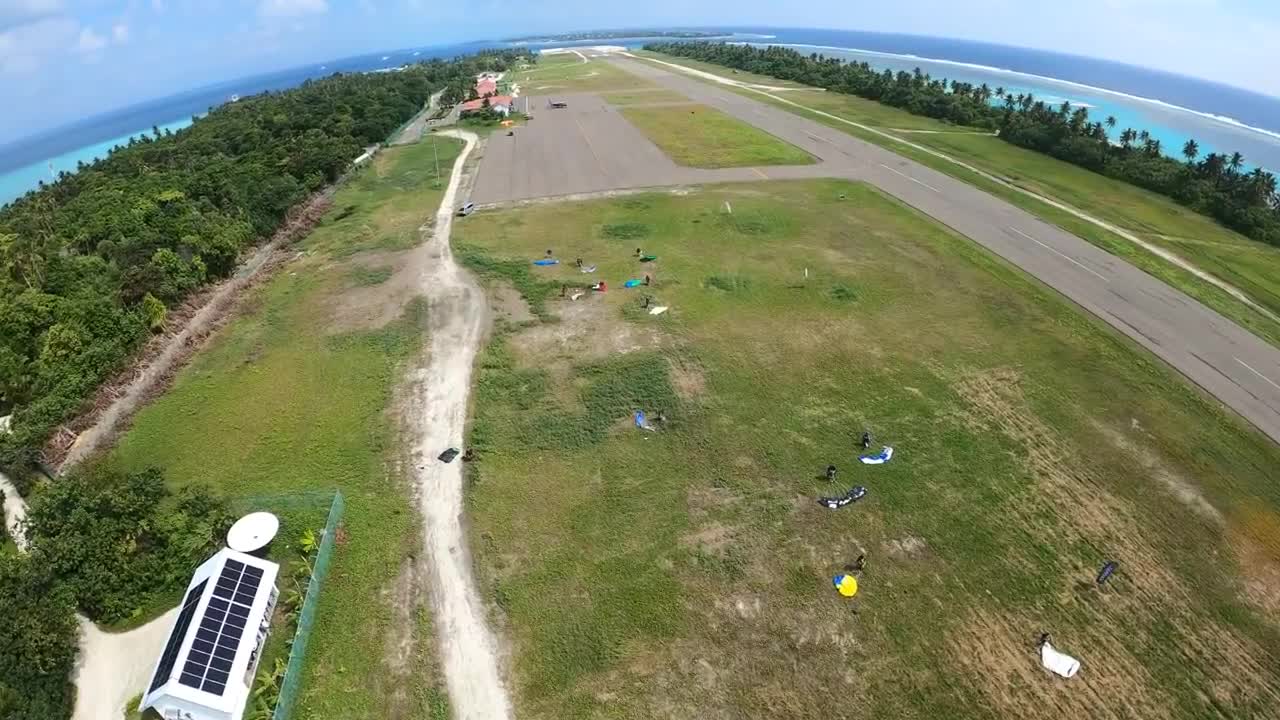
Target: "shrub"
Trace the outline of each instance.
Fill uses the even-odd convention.
[[[97,466],[77,472],[37,492],[29,509],[27,530],[31,554],[67,585],[78,607],[93,620],[110,624],[128,619],[180,592],[194,567],[218,547],[232,519],[223,501],[200,487],[185,488],[172,497],[158,468],[128,474]]]
[[[648,237],[651,233],[651,228],[648,224],[633,222],[624,223],[606,224],[602,227],[601,232],[602,237],[611,239],[628,240],[638,239]]]

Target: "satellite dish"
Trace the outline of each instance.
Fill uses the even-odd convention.
[[[246,553],[253,553],[268,545],[275,537],[279,529],[279,520],[274,514],[267,512],[256,512],[245,516],[236,521],[230,529],[227,536],[227,546],[233,550]]]

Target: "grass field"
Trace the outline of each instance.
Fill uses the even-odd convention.
[[[662,103],[685,103],[692,102],[685,96],[675,91],[653,88],[655,89],[643,89],[617,92],[603,93],[602,97],[610,104],[616,106],[638,105]]]
[[[606,92],[650,88],[655,86],[637,76],[619,69],[607,62],[591,61],[584,63],[574,54],[540,55],[538,62],[529,69],[515,72],[514,79],[520,86],[522,95],[548,95],[571,92]]]
[[[441,200],[429,141],[384,151],[369,169],[338,192],[326,221],[298,248],[307,254],[253,293],[242,316],[232,321],[178,378],[172,390],[142,411],[114,453],[114,460],[130,467],[160,465],[175,485],[204,481],[242,503],[269,496],[341,489],[347,498],[344,524],[320,604],[308,652],[300,704],[294,718],[357,718],[432,717],[443,701],[430,673],[432,643],[420,634],[399,667],[386,658],[416,625],[423,633],[429,628],[424,607],[397,607],[408,555],[418,551],[416,515],[395,461],[391,392],[409,358],[421,347],[426,308],[413,299],[416,279],[386,268],[403,269],[419,228]],[[441,137],[438,146],[442,171],[447,174],[461,144]]]
[[[938,134],[914,133],[900,135],[908,141],[940,151],[1019,186],[1060,200],[1176,252],[1198,267],[1236,286],[1262,305],[1280,314],[1280,250],[1248,239],[1161,196],[990,137],[954,132],[962,129],[849,95],[806,89],[778,93],[782,98],[853,121],[882,128],[946,131]],[[1218,311],[1275,345],[1280,346],[1280,325],[1219,289],[1121,237],[977,175],[944,160],[877,135],[748,90],[734,91],[798,114],[866,140],[972,184],[1121,257]],[[639,53],[741,81],[742,77],[722,67],[649,53]]]
[[[454,231],[465,258],[502,276],[557,318],[502,328],[480,359],[471,442],[481,459],[468,467],[468,508],[477,567],[511,645],[517,709],[521,717],[1052,718],[1262,718],[1280,714],[1280,488],[1274,481],[1280,449],[1208,400],[1147,353],[975,246],[864,185],[831,180],[721,187],[479,214]],[[570,266],[530,272],[526,260],[546,249],[596,265],[609,293],[563,302],[552,289],[584,281]],[[1075,680],[1054,679],[1039,667],[1033,644],[1042,630],[1085,664]],[[857,599],[845,601],[831,588],[831,575],[865,551],[869,559]],[[853,459],[863,427],[898,450],[890,463],[870,468]],[[835,512],[814,503],[855,484],[869,488],[867,499]],[[641,433],[629,420],[637,407],[670,416],[661,432]],[[1104,560],[1119,560],[1122,570],[1103,592],[1091,582]],[[639,306],[645,292],[670,311],[654,318]],[[622,280],[647,274],[656,286],[623,291]],[[836,485],[817,478],[829,462],[840,467]],[[634,261],[636,245],[659,257],[652,265]]]
[[[745,167],[763,165],[797,165],[814,163],[815,159],[803,150],[711,107],[692,104],[655,107],[624,107],[620,112],[679,165],[702,168]]]

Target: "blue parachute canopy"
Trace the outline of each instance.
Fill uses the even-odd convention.
[[[859,459],[863,464],[874,465],[887,463],[892,457],[894,452],[892,447],[886,446],[878,453],[874,455],[863,456]]]

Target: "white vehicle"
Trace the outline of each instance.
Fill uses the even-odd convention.
[[[460,216],[467,216],[471,214],[475,211],[475,204],[472,202],[468,202],[460,207],[458,212]]]

